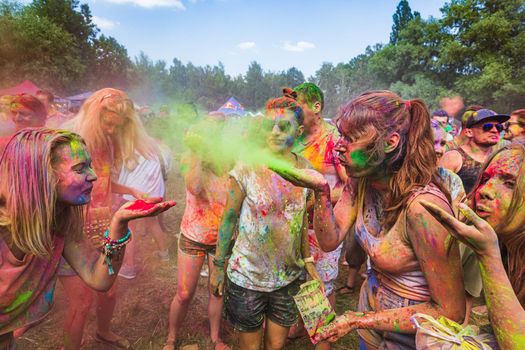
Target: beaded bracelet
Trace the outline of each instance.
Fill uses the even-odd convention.
[[[117,240],[111,240],[109,237],[109,227],[105,233],[102,239],[103,243],[102,245],[103,253],[105,256],[104,263],[108,265],[108,274],[113,276],[114,272],[112,261],[113,254],[117,253],[119,257],[121,250],[131,239],[131,232],[129,228],[125,236]]]
[[[214,266],[219,267],[224,267],[225,263],[225,260],[223,259],[217,259],[214,257],[212,261]]]

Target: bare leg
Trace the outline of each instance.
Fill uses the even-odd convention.
[[[284,348],[286,342],[286,338],[290,327],[284,327],[279,325],[275,323],[269,319],[266,319],[265,337],[264,344],[264,350],[280,350]]]
[[[97,292],[97,307],[96,311],[97,315],[97,326],[98,328],[97,333],[103,338],[109,341],[125,340],[121,337],[111,331],[111,322],[116,304],[116,294],[118,279],[117,279],[109,291],[105,292]]]
[[[222,315],[223,303],[224,300],[222,296],[221,297],[217,297],[210,293],[209,292],[208,315],[210,323],[210,331],[211,339],[214,344],[217,344],[222,342],[220,335],[221,315]],[[210,272],[213,268],[212,257],[208,257],[208,266]],[[208,281],[208,290],[210,290],[209,287],[209,278]]]
[[[153,236],[160,251],[167,251],[168,247],[167,238],[166,233],[162,229],[160,225],[159,218],[157,217],[151,217],[149,218],[145,218],[144,221],[146,228],[150,231]]]
[[[67,350],[75,350],[80,348],[82,342],[83,332],[87,315],[90,309],[93,299],[93,291],[76,275],[74,276],[60,276],[59,279],[63,286],[69,303],[65,318],[64,319],[64,348]]]
[[[239,336],[239,348],[245,350],[260,350],[262,341],[263,333],[263,331],[262,326],[260,329],[254,332],[241,332]],[[285,335],[285,339],[287,337],[286,336],[287,332]]]
[[[188,308],[193,297],[198,283],[200,271],[204,262],[205,256],[194,256],[183,253],[179,249],[177,263],[178,268],[177,281],[177,292],[170,305],[169,318],[169,326],[167,343],[174,343],[177,338],[177,334],[179,329],[183,323],[188,310]]]

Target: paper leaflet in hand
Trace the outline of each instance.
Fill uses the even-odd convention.
[[[332,321],[333,321],[336,315],[328,299],[321,290],[319,281],[315,280],[311,280],[301,285],[300,290],[294,297],[295,302],[304,322],[305,327],[313,344],[317,343],[314,337],[321,329]]]

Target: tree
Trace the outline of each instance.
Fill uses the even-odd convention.
[[[113,37],[102,35],[93,41],[93,47],[95,56],[90,69],[90,75],[92,79],[89,85],[97,89],[104,87],[114,87],[124,89],[128,86],[131,79],[131,75],[132,63],[128,55],[126,48],[117,42]]]
[[[395,45],[398,42],[400,33],[406,26],[414,17],[414,15],[407,0],[401,0],[397,6],[396,11],[393,16],[393,21],[394,23],[392,27],[392,31],[390,35],[390,43]],[[416,13],[418,16],[420,14]]]
[[[4,13],[0,18],[0,82],[6,85],[17,83],[25,79],[31,79],[41,86],[60,92],[68,91],[72,81],[77,81],[83,76],[85,68],[80,59],[78,49],[74,43],[74,38],[68,33],[45,17],[40,17],[31,7],[20,8],[13,12],[7,11],[4,6]]]

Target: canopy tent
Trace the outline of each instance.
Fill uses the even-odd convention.
[[[72,106],[79,106],[83,104],[83,102],[93,94],[93,92],[89,91],[82,93],[72,96],[66,98]]]
[[[216,111],[209,113],[212,114],[222,114],[226,116],[238,115],[239,116],[245,116],[246,112],[244,108],[234,97],[230,97],[227,102]]]
[[[23,82],[16,86],[0,90],[0,96],[7,95],[17,95],[23,93],[31,94],[32,95],[36,95],[37,91],[42,90],[32,82],[28,80],[23,81]]]

